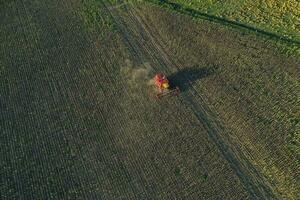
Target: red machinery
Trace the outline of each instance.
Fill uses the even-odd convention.
[[[173,87],[170,87],[169,81],[164,74],[159,73],[157,74],[156,74],[154,78],[155,86],[157,87],[158,91],[157,95],[156,93],[156,98],[160,99],[161,98],[166,96],[177,95],[178,95],[180,91],[178,87],[177,86],[172,88]]]

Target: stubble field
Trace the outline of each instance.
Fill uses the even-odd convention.
[[[0,38],[1,42],[0,57],[1,113],[0,117],[1,137],[1,175],[3,182],[0,187],[1,197],[5,199],[279,199],[297,199],[299,195],[299,139],[299,71],[300,61],[297,56],[282,54],[272,41],[207,21],[194,21],[190,17],[178,14],[147,3],[125,4],[121,2],[95,1],[23,1],[3,2],[0,11],[1,23]],[[152,91],[148,84],[149,80],[158,70],[170,76],[171,81],[179,86],[182,91],[178,97],[157,101],[149,95]]]

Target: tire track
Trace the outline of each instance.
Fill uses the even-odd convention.
[[[213,111],[211,111],[200,94],[193,86],[188,75],[184,75],[184,77],[180,78],[180,82],[184,81],[188,83],[189,90],[182,94],[179,100],[192,111],[195,116],[205,128],[211,140],[216,146],[237,176],[245,189],[248,192],[252,199],[263,199],[267,198],[278,199],[267,182],[246,157],[238,146],[233,146],[230,141],[228,141],[227,133],[217,121]],[[118,28],[118,30],[122,36],[125,43],[128,46],[134,60],[141,63],[150,60],[158,64],[159,67],[154,67],[155,70],[163,70],[164,72],[169,74],[179,69],[178,65],[170,60],[168,55],[162,48],[159,41],[150,33],[150,29],[145,22],[144,23],[138,15],[136,10],[130,8],[126,5],[123,6],[128,15],[126,22],[124,21],[121,13],[116,9],[109,9],[110,5],[105,2],[102,2],[107,12],[115,22]],[[138,29],[138,33],[129,27],[134,24]],[[136,34],[140,34],[141,40],[138,40],[133,37],[131,37]],[[167,66],[173,66],[172,69]],[[149,42],[146,45],[145,41]]]

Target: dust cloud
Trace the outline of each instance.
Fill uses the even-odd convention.
[[[154,85],[153,76],[154,73],[149,63],[143,63],[142,65],[136,66],[135,67],[131,60],[125,60],[125,65],[122,67],[120,72],[122,76],[123,76],[130,87],[134,89],[142,87]]]

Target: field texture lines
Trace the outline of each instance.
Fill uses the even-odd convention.
[[[21,0],[17,1],[4,1],[0,3],[0,151],[1,199],[295,199],[299,197],[299,173],[297,129],[299,116],[297,95],[299,91],[299,58],[295,56],[290,57],[277,51],[273,43],[253,35],[207,21],[196,21],[191,18],[146,2],[85,0],[51,0],[37,1]],[[154,90],[151,79],[158,71],[168,75],[170,81],[182,89],[179,96],[158,101],[153,98]]]

